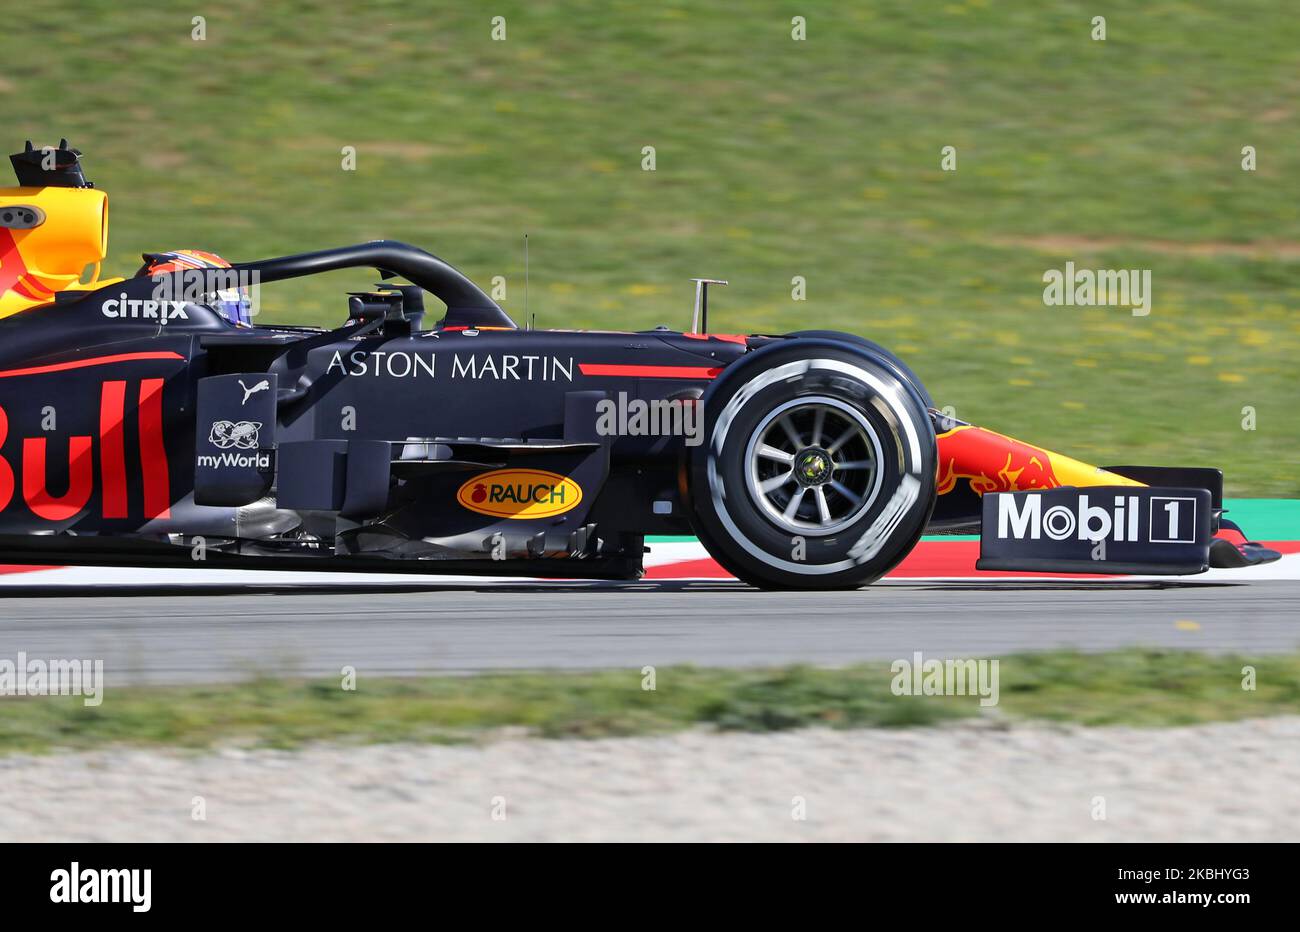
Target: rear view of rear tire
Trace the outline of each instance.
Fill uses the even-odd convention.
[[[897,369],[865,348],[832,340],[801,339],[766,347],[727,369],[702,400],[705,423],[704,443],[689,449],[687,485],[697,532],[713,558],[740,579],[761,588],[802,589],[853,589],[874,581],[898,563],[918,541],[934,505],[936,440],[917,388],[898,376]]]

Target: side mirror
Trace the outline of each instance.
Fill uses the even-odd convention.
[[[366,292],[368,293],[349,293],[349,320],[359,323],[382,323],[384,333],[390,335],[398,335],[411,332],[411,325],[406,315],[403,304],[403,294],[397,293]]]

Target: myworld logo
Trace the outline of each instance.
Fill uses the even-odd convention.
[[[1091,504],[1088,494],[1080,494],[1074,508],[1059,504],[1043,510],[1041,494],[1025,494],[1019,506],[1014,494],[1000,494],[998,498],[997,538],[1003,538],[1039,540],[1043,537],[1058,541],[1074,539],[1096,542],[1108,539],[1118,542],[1137,542],[1139,535],[1139,498],[1135,495],[1115,495],[1113,505]]]
[[[228,467],[266,469],[270,467],[270,455],[266,453],[238,453],[229,452],[216,455],[200,455],[196,457],[196,464],[201,467],[216,468]]]
[[[261,422],[253,421],[244,421],[234,422],[227,420],[217,420],[210,427],[209,443],[223,450],[233,448],[245,450],[256,450],[259,445],[259,437]]]

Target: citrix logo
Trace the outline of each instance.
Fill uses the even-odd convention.
[[[129,299],[124,291],[120,297],[103,302],[102,311],[104,316],[113,319],[131,319],[158,320],[162,325],[173,319],[189,319],[184,302],[153,300]]]
[[[1134,495],[1116,495],[1112,506],[1090,504],[1088,494],[1080,494],[1074,510],[1062,503],[1042,511],[1042,494],[1028,493],[1023,496],[1023,506],[1017,507],[1016,494],[999,494],[998,499],[998,518],[997,537],[1038,540],[1043,536],[1059,541],[1075,538],[1094,542],[1108,539],[1118,542],[1136,542],[1139,536],[1139,497]]]

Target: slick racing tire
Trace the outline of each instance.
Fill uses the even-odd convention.
[[[767,346],[725,370],[701,401],[705,427],[702,444],[687,448],[686,484],[696,531],[708,551],[723,567],[750,585],[772,589],[846,589],[867,585],[891,569],[914,547],[929,519],[935,501],[936,453],[934,433],[921,395],[892,364],[865,347],[830,339],[803,339]]]
[[[866,349],[894,367],[896,371],[917,393],[926,408],[936,408],[937,406],[919,378],[902,359],[881,345],[855,334],[832,331],[810,331],[792,332],[786,336],[793,338],[822,338],[849,342]]]

